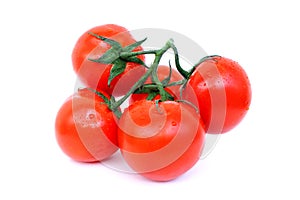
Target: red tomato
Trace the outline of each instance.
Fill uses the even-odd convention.
[[[123,27],[117,25],[111,24],[107,24],[105,25],[99,26],[92,28],[84,33],[80,37],[76,43],[72,53],[72,59],[74,71],[76,72],[80,80],[88,87],[103,91],[109,94],[113,94],[115,96],[120,96],[126,94],[127,92],[132,86],[145,72],[145,68],[139,64],[133,63],[127,63],[126,67],[124,72],[116,77],[111,83],[108,87],[108,79],[112,65],[110,64],[106,64],[98,63],[88,60],[89,57],[94,59],[98,58],[102,55],[109,49],[110,49],[110,45],[87,33],[91,32],[98,35],[112,39],[120,43],[124,47],[133,43],[136,42],[128,31],[128,30]],[[140,51],[143,49],[141,47],[137,47],[134,51]],[[144,55],[137,56],[142,60],[145,59]]]
[[[119,122],[118,139],[120,149],[125,160],[134,171],[151,180],[158,181],[169,181],[181,175],[193,167],[200,157],[204,141],[205,132],[199,115],[193,108],[186,104],[173,101],[168,101],[160,102],[157,106],[154,101],[148,101],[144,100],[135,102],[126,109],[121,117]]]
[[[82,162],[93,162],[100,161],[110,156],[118,150],[117,143],[117,124],[113,113],[108,108],[106,104],[104,104],[102,99],[89,90],[83,89],[74,94],[65,101],[59,110],[56,117],[55,125],[56,137],[58,144],[64,153],[74,160]]]
[[[185,92],[185,97],[193,103],[198,105],[200,110],[201,116],[206,126],[206,131],[209,133],[224,133],[234,128],[245,116],[250,106],[252,93],[250,83],[247,74],[237,62],[227,58],[216,56],[211,59],[205,61],[199,65],[191,76],[188,82],[187,88]]]

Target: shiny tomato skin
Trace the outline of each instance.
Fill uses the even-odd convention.
[[[141,100],[133,103],[124,112],[119,122],[118,139],[120,149],[125,160],[132,169],[146,178],[155,181],[170,181],[185,173],[195,165],[200,158],[204,140],[205,132],[203,126],[195,109],[186,104],[172,101],[168,101],[160,102],[158,106],[154,101]]]
[[[188,82],[187,88],[185,92],[185,98],[190,99],[194,96],[197,97],[191,100],[194,104],[198,105],[201,115],[206,127],[206,132],[214,134],[225,133],[231,130],[239,124],[245,116],[249,109],[252,96],[252,92],[249,79],[245,71],[240,64],[228,58],[217,56],[205,61],[199,65],[191,76]]]
[[[55,127],[56,139],[61,150],[72,159],[81,162],[96,162],[107,158],[118,150],[117,143],[117,124],[113,113],[108,108],[106,104],[100,102],[104,102],[99,96],[95,96],[94,92],[86,89],[82,89],[75,93],[67,99],[60,108],[56,116],[55,123]]]
[[[122,47],[124,47],[133,43],[136,42],[127,29],[121,26],[113,24],[104,24],[106,25],[97,26],[92,28],[88,30],[80,36],[75,45],[72,54],[72,58],[73,68],[82,83],[86,86],[95,89],[103,91],[111,95],[118,96],[124,95],[139,78],[141,76],[145,73],[145,68],[139,64],[128,62],[124,72],[116,77],[111,83],[108,87],[108,79],[112,66],[111,64],[98,63],[88,60],[90,58],[94,59],[98,58],[102,55],[109,49],[110,49],[110,45],[100,40],[89,34],[89,32],[109,38],[114,40],[120,43]],[[141,51],[143,47],[139,46],[133,51]],[[141,60],[145,60],[145,56],[143,55],[138,56]],[[134,74],[129,72],[134,71]]]

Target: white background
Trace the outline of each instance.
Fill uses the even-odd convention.
[[[135,199],[170,199],[174,198],[217,199],[299,199],[300,172],[299,155],[300,151],[299,108],[299,64],[300,43],[299,18],[299,5],[296,0],[252,1],[217,0],[195,1],[100,1],[55,1],[13,0],[0,2],[0,54],[1,58],[0,69],[1,98],[0,109],[1,124],[0,137],[0,199],[95,199],[112,198]],[[78,37],[90,27],[108,23],[120,24],[130,30],[142,28],[165,28],[184,34],[199,44],[210,54],[218,54],[237,60],[245,69],[251,80],[253,92],[253,100],[248,115],[236,129],[222,136],[213,152],[206,158],[200,161],[187,173],[174,181],[165,183],[150,182],[138,176],[117,172],[99,164],[79,164],[66,157],[57,146],[54,133],[54,122],[57,111],[64,100],[72,94],[76,78],[71,65],[71,51]]]

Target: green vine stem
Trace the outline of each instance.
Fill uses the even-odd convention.
[[[179,56],[178,51],[175,45],[173,43],[171,47],[174,52],[175,56],[175,65],[178,71],[186,80],[189,79],[190,73],[182,68],[179,61]]]
[[[89,59],[90,61],[107,64],[113,64],[113,66],[109,76],[108,85],[109,85],[111,81],[125,70],[127,62],[134,62],[143,65],[147,70],[145,74],[137,81],[123,97],[117,101],[112,97],[106,104],[108,105],[109,109],[113,111],[118,118],[120,118],[122,114],[120,110],[120,106],[127,100],[129,96],[135,92],[140,88],[145,86],[144,90],[145,89],[152,87],[152,90],[156,90],[156,93],[149,93],[148,97],[155,95],[159,93],[161,101],[165,101],[173,98],[165,89],[165,87],[177,85],[181,85],[180,90],[180,95],[182,98],[182,91],[185,87],[189,78],[195,69],[197,65],[194,66],[191,70],[187,71],[182,68],[179,61],[180,60],[179,56],[178,51],[174,43],[173,39],[169,39],[166,43],[162,48],[157,50],[133,51],[136,47],[140,46],[146,39],[141,40],[134,43],[125,47],[123,47],[117,42],[108,38],[103,37],[99,35],[92,33],[88,33],[95,37],[109,44],[111,47],[107,52],[97,59]],[[175,57],[175,64],[178,71],[184,78],[183,80],[177,81],[169,84],[170,78],[172,73],[170,64],[169,62],[170,69],[170,73],[168,78],[162,81],[159,80],[157,72],[160,61],[164,53],[169,49],[173,50]],[[136,56],[140,55],[144,55],[146,54],[151,54],[155,55],[154,60],[150,67],[149,67],[141,60]],[[145,83],[149,76],[154,84],[149,85]],[[208,57],[200,60],[197,64],[204,61],[204,60],[210,57]]]
[[[146,72],[131,88],[122,98],[115,102],[112,102],[110,108],[112,111],[116,113],[118,117],[120,117],[118,112],[117,114],[116,112],[120,106],[124,103],[129,96],[135,92],[135,90],[142,86],[150,75],[152,75],[157,86],[160,92],[162,100],[166,99],[167,98],[165,93],[166,93],[161,82],[159,80],[157,76],[157,69],[159,65],[159,63],[163,55],[166,51],[174,46],[173,41],[174,43],[173,39],[169,39],[166,43],[161,49],[148,51],[131,52],[127,52],[121,53],[120,57],[122,58],[126,58],[138,55],[145,54],[154,54],[155,58],[152,65],[150,66]]]
[[[148,51],[144,51],[128,52],[121,52],[120,54],[120,58],[125,59],[129,57],[137,56],[139,55],[152,54],[156,54],[158,50],[146,50]]]

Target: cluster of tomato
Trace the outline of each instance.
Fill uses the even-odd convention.
[[[162,49],[156,50],[144,51],[141,45],[143,41],[136,41],[124,27],[112,24],[108,24],[92,28],[83,34],[76,43],[72,54],[73,67],[78,77],[85,87],[79,89],[65,101],[57,113],[55,125],[57,141],[63,152],[73,159],[80,162],[98,162],[107,159],[119,149],[124,159],[133,170],[150,180],[161,181],[168,181],[174,179],[192,168],[199,159],[205,142],[205,134],[221,134],[229,131],[237,125],[244,117],[249,109],[251,98],[251,87],[246,73],[238,63],[220,56],[208,56],[202,59],[189,72],[182,69],[178,61],[175,67],[160,64],[160,58],[166,50],[176,48],[174,44],[169,42]],[[155,58],[150,67],[145,64],[146,54],[153,54]],[[124,110],[119,107],[126,101],[129,105]]]

